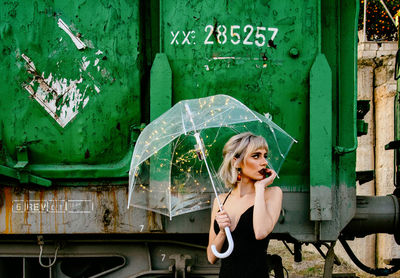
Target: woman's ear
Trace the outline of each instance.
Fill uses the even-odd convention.
[[[234,157],[231,162],[232,167],[237,169],[238,168],[242,168],[241,165],[243,163],[239,163],[238,158]]]
[[[238,168],[236,166],[237,162],[237,158],[235,157],[233,157],[232,161],[231,159],[231,164],[232,168]]]

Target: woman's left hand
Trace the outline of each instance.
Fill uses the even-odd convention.
[[[254,185],[257,191],[257,189],[261,189],[263,190],[274,182],[274,178],[275,179],[277,175],[275,171],[267,168],[266,170],[267,174],[267,177],[263,179],[256,182],[255,183]]]

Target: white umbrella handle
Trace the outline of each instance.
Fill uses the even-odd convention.
[[[212,251],[215,256],[219,258],[225,258],[229,256],[232,252],[234,247],[234,243],[232,237],[229,227],[225,227],[225,233],[228,240],[228,249],[223,253],[219,253],[217,250],[215,245],[212,245],[211,248]]]

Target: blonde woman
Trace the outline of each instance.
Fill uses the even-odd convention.
[[[229,226],[235,245],[234,250],[230,256],[221,260],[221,267],[219,277],[227,277],[231,278],[238,277],[269,277],[266,265],[266,251],[269,240],[267,236],[271,233],[279,217],[282,204],[282,190],[278,187],[269,187],[276,177],[275,171],[267,168],[268,164],[266,160],[268,152],[268,145],[263,137],[247,132],[233,136],[225,145],[223,151],[223,162],[218,173],[226,185],[232,188],[230,192],[219,196],[220,200],[223,201],[223,211],[219,211],[217,200],[214,201],[211,218],[207,256],[210,263],[214,264],[217,260],[211,249],[211,245],[216,245],[218,252],[224,252],[227,248],[227,242],[224,228]]]

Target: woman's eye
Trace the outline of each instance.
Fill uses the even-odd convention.
[[[259,158],[259,155],[257,154],[252,156],[254,157],[252,158],[257,158],[255,159]]]

